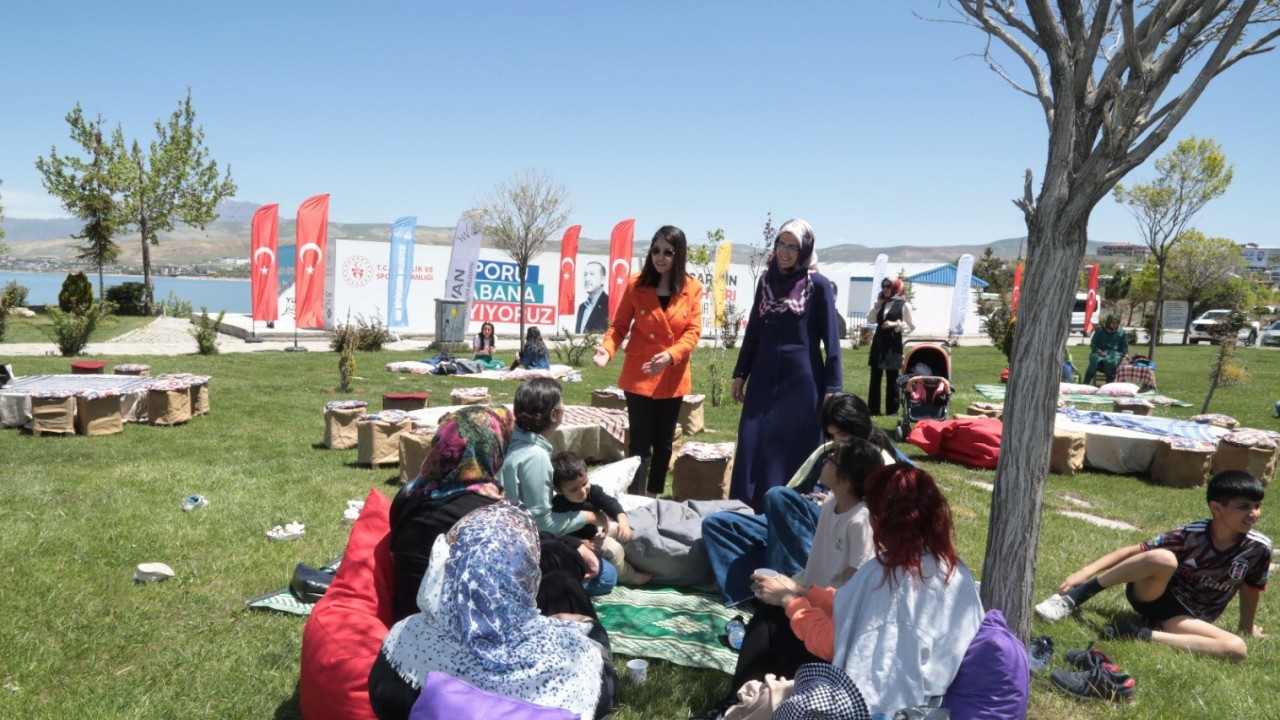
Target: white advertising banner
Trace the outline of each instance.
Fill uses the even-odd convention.
[[[473,298],[472,294],[483,238],[482,234],[469,216],[463,216],[456,226],[447,275],[446,295],[438,296],[453,300],[464,300],[468,302],[468,311]]]
[[[971,292],[972,270],[974,258],[971,254],[965,254],[960,257],[957,267],[956,280],[953,293],[952,312],[949,327],[949,335],[956,337],[963,336]]]

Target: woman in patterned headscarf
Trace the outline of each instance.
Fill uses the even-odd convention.
[[[588,720],[611,707],[612,687],[604,680],[606,654],[586,633],[589,625],[579,620],[540,616],[535,602],[541,577],[539,566],[539,535],[531,514],[503,501],[474,510],[433,543],[430,569],[416,598],[421,611],[397,623],[388,633],[369,676],[370,701],[379,719],[406,718],[421,693],[428,672],[440,671],[483,690],[550,707],[565,708]],[[422,701],[431,704],[431,687]]]
[[[393,501],[390,513],[390,546],[395,568],[393,619],[398,620],[417,612],[416,595],[429,563],[433,542],[475,509],[493,504],[504,496],[496,476],[503,463],[515,418],[505,406],[475,406],[443,416],[419,476],[402,488]],[[550,608],[551,612],[570,611],[594,617],[588,597],[577,592],[583,579],[599,571],[598,558],[574,538],[547,538],[542,552],[542,569],[547,573],[562,569],[569,578],[560,578],[558,573],[544,584],[539,594],[539,607]]]
[[[758,286],[733,376],[732,397],[743,404],[729,497],[749,503],[758,512],[762,511],[764,494],[773,487],[785,485],[824,437],[818,413],[826,397],[842,390],[841,356],[832,284],[816,270],[814,230],[806,221],[797,219],[783,223],[776,237],[772,255]]]

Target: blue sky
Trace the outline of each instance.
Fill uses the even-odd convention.
[[[69,151],[64,115],[77,103],[145,141],[155,120],[170,114],[189,85],[214,158],[231,165],[241,201],[279,202],[286,217],[310,194],[329,191],[334,221],[385,222],[414,213],[422,225],[449,226],[493,186],[523,168],[545,171],[565,185],[585,237],[605,238],[616,221],[635,216],[638,238],[667,223],[680,225],[694,241],[718,226],[733,240],[755,242],[767,211],[778,221],[798,215],[814,224],[820,246],[850,242],[868,245],[984,243],[1026,233],[1012,198],[1020,194],[1026,167],[1040,177],[1045,155],[1045,125],[1037,104],[1007,86],[970,53],[982,50],[983,35],[957,24],[924,22],[911,14],[950,17],[934,0],[831,2],[474,2],[461,3],[248,2],[11,3],[0,15],[0,192],[9,217],[53,217],[62,213],[44,193],[32,163],[52,145]],[[1267,246],[1280,246],[1280,146],[1274,130],[1280,98],[1280,52],[1244,61],[1217,80],[1172,139],[1194,134],[1216,138],[1236,167],[1235,183],[1193,223],[1209,234]],[[1126,210],[1107,198],[1093,214],[1091,237],[1103,241],[1139,241]],[[1126,180],[1149,180],[1150,162]]]

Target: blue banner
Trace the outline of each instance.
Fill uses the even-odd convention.
[[[392,227],[388,283],[387,328],[407,327],[409,323],[407,308],[407,301],[414,264],[414,236],[416,225],[416,216],[405,216],[396,220]]]

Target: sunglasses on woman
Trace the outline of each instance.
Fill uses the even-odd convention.
[[[654,258],[659,257],[673,258],[675,254],[675,250],[668,248],[662,248],[654,246],[651,250],[651,254]]]

